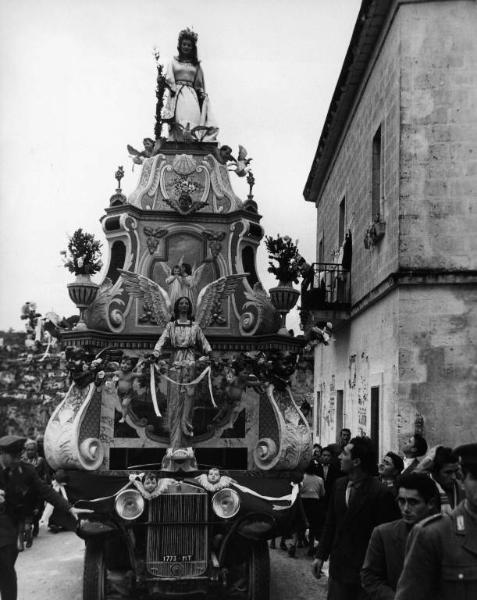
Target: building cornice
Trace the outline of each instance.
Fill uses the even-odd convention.
[[[418,270],[402,270],[392,273],[385,279],[370,291],[351,307],[351,318],[354,318],[390,293],[399,287],[424,286],[449,286],[464,285],[477,286],[477,270],[470,270],[466,271],[458,270],[426,269]]]

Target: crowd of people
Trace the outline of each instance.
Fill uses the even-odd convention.
[[[349,429],[342,429],[339,443],[323,448],[318,444],[314,445],[312,459],[304,473],[293,528],[289,535],[290,544],[283,537],[279,547],[295,558],[297,546],[308,544],[307,555],[313,557],[312,572],[318,580],[328,575],[328,600],[416,600],[477,598],[477,444],[467,444],[454,449],[440,445],[429,448],[423,436],[415,432],[403,449],[403,456],[391,451],[386,453],[378,465],[376,451],[372,440],[364,436],[352,437]],[[270,547],[276,547],[273,539]]]
[[[47,354],[41,345],[28,346],[27,334],[14,334],[3,333],[3,343],[0,347],[0,435],[9,434],[27,434],[29,426],[39,430],[44,429],[51,413],[64,397],[68,388],[68,380],[64,354],[58,346],[50,348]]]

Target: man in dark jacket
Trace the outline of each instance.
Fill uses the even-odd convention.
[[[0,595],[3,600],[17,600],[17,580],[14,566],[18,553],[17,546],[18,524],[24,516],[26,498],[32,492],[42,499],[67,512],[71,513],[72,525],[76,517],[76,513],[63,498],[48,485],[41,480],[33,466],[21,462],[21,455],[26,439],[16,436],[5,436],[0,439]]]
[[[424,520],[413,529],[408,540],[408,549],[402,574],[398,582],[396,593],[396,600],[453,600],[477,598],[477,444],[469,444],[458,447],[455,452],[459,457],[464,478],[463,483],[466,497],[450,515],[439,514]]]
[[[380,525],[373,530],[361,573],[362,588],[368,593],[370,600],[393,600],[398,580],[401,574],[404,562],[406,543],[409,533],[416,523],[440,511],[439,493],[435,484],[425,473],[412,473],[398,479],[397,484],[398,495],[397,502],[402,515],[401,519]]]
[[[315,576],[320,578],[323,562],[330,557],[328,595],[328,600],[359,600],[367,597],[360,584],[360,572],[372,530],[379,524],[394,520],[400,515],[391,492],[381,485],[377,478],[370,475],[376,471],[377,463],[373,443],[368,437],[354,437],[345,447],[340,455],[341,469],[346,475],[336,481],[329,507],[324,530],[312,568]]]
[[[328,505],[329,501],[336,479],[341,476],[341,471],[333,462],[333,452],[331,447],[327,446],[322,451],[321,459],[322,473],[318,475],[323,478],[325,490],[325,504]]]

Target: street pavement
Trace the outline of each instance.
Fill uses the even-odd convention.
[[[82,600],[82,576],[84,543],[73,534],[65,532],[53,534],[42,528],[39,535],[35,540],[32,548],[20,553],[17,563],[17,571],[19,586],[18,600]],[[271,586],[270,599],[278,600],[326,600],[326,580],[317,581],[311,574],[311,559],[306,557],[304,549],[297,549],[297,558],[292,559],[282,550],[270,550],[271,562]]]

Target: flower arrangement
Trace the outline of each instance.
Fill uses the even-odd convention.
[[[291,282],[298,283],[298,278],[300,274],[300,263],[302,258],[298,251],[298,240],[294,243],[289,236],[282,236],[279,234],[275,239],[270,236],[265,236],[265,243],[269,256],[269,263],[268,272],[272,273],[280,282],[287,283]]]
[[[190,181],[184,178],[176,178],[174,181],[174,189],[177,197],[179,198],[185,196],[189,196],[196,191],[198,191],[200,187],[196,182]]]
[[[67,250],[60,253],[63,257],[65,268],[76,275],[93,275],[102,268],[103,264],[100,259],[101,253],[100,249],[102,245],[99,241],[94,238],[94,235],[85,232],[79,227],[69,239]]]

